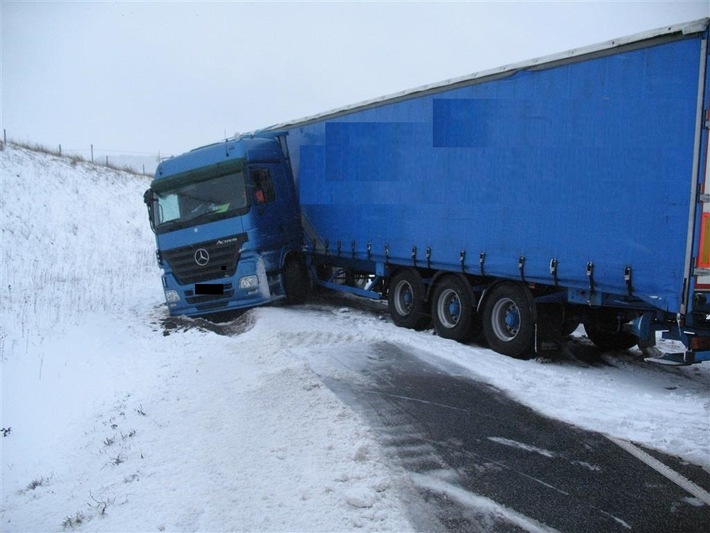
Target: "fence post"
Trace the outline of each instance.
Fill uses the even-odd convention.
[[[6,144],[7,142],[6,129],[3,129],[3,143]]]
[[[94,151],[93,144],[91,144],[91,162],[94,163]]]
[[[63,155],[62,154],[62,147],[60,143],[59,145],[59,156]]]

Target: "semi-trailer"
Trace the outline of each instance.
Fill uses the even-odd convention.
[[[386,301],[395,324],[416,329],[433,326],[439,336],[465,342],[482,335],[492,349],[519,358],[556,346],[582,322],[589,338],[603,350],[653,346],[657,333],[683,343],[685,349],[651,358],[662,363],[687,364],[710,359],[710,188],[706,190],[710,87],[708,80],[708,18],[434,84],[259,130],[198,149],[161,162],[145,198],[156,240],[167,304],[171,313],[194,316],[264,304],[280,299],[302,303],[312,279],[321,286]]]

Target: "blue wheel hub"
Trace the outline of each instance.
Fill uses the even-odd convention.
[[[518,310],[516,306],[511,306],[507,311],[505,317],[505,323],[509,330],[514,331],[518,330],[520,325],[520,315]]]

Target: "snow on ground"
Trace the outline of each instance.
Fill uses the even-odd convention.
[[[710,364],[673,368],[644,365],[631,352],[604,357],[608,365],[588,366],[569,361],[517,361],[476,346],[465,346],[421,332],[398,329],[380,313],[336,305],[311,305],[300,308],[270,307],[251,310],[233,322],[217,327],[167,319],[143,198],[148,179],[7,146],[0,152],[2,244],[0,287],[0,358],[2,362],[2,428],[9,430],[2,444],[2,500],[0,516],[3,531],[190,531],[194,530],[325,531],[340,530],[405,531],[414,529],[409,518],[419,481],[391,463],[362,417],[329,391],[317,371],[337,361],[350,377],[348,354],[359,346],[387,342],[411,351],[447,371],[488,382],[528,405],[555,418],[670,453],[710,469]]]
[[[167,330],[160,324],[166,315],[142,193],[149,184],[147,179],[6,146],[1,154],[2,286],[2,427],[11,429],[2,443],[2,531],[46,531],[68,529],[99,531],[281,530],[411,530],[392,479],[368,428],[328,390],[305,364],[286,350],[273,320],[262,321],[259,309],[233,327],[233,337],[199,329]]]

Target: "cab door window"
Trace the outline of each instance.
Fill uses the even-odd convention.
[[[251,176],[254,189],[254,200],[257,205],[273,202],[276,198],[273,183],[269,169],[263,168],[251,169]]]

